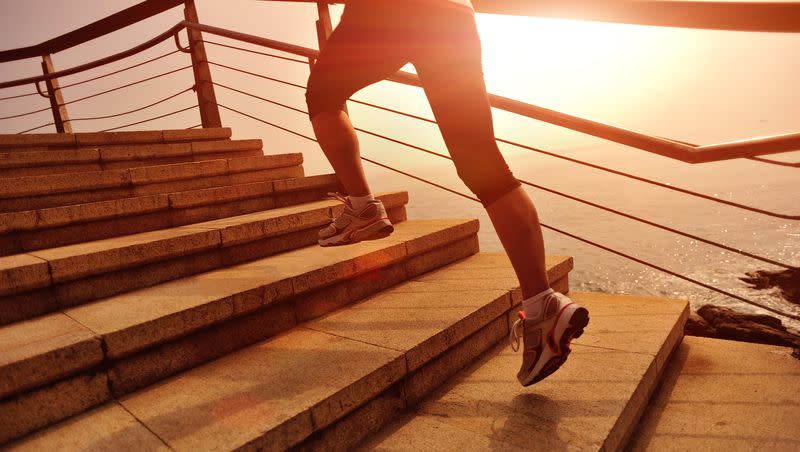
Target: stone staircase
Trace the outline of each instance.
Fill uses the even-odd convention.
[[[51,440],[62,441],[56,448],[233,448],[250,444],[280,449],[308,444],[337,444],[336,434],[356,440],[375,428],[353,437],[345,432],[375,407],[392,411],[419,399],[506,334],[506,313],[520,297],[504,256],[478,254],[476,219],[405,221],[406,192],[379,193],[397,230],[389,238],[338,248],[316,247],[316,233],[342,206],[323,195],[338,188],[333,175],[304,177],[301,154],[263,155],[260,140],[231,140],[229,128],[95,134],[0,135],[0,445],[27,448]],[[565,291],[571,258],[550,258],[550,278]],[[382,342],[358,337],[365,332],[382,332]],[[323,317],[332,312],[349,313],[350,318]]]
[[[250,450],[487,450],[614,450],[651,447],[661,414],[648,409],[651,394],[668,399],[658,387],[663,375],[675,375],[669,356],[681,342],[688,311],[687,301],[588,293],[570,294],[590,309],[592,320],[585,334],[573,343],[573,356],[558,373],[530,388],[521,388],[513,377],[521,359],[504,345],[521,298],[514,273],[504,254],[478,252],[476,219],[406,220],[407,192],[379,193],[397,230],[389,238],[327,249],[316,245],[317,230],[342,208],[323,194],[338,189],[333,175],[304,177],[301,154],[263,155],[260,140],[231,140],[229,128],[143,132],[0,136],[0,447],[12,450]],[[554,288],[567,293],[571,257],[547,257],[548,274]]]

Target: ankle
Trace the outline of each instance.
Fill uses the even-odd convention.
[[[542,317],[545,298],[556,292],[551,288],[549,288],[537,294],[522,301],[522,306],[526,319],[537,321]]]
[[[372,193],[362,196],[349,196],[348,198],[351,205],[354,210],[359,211],[365,207],[369,202],[375,200],[374,196]]]

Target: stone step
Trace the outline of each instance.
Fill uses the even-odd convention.
[[[110,145],[164,143],[230,139],[231,135],[231,128],[207,128],[205,129],[186,129],[143,131],[72,133],[18,134],[0,134],[0,152],[15,151],[23,152],[86,146],[105,146]]]
[[[259,260],[201,274],[0,328],[0,344],[4,344],[0,362],[0,443],[151,384],[159,380],[247,346],[381,290],[477,252],[477,220],[426,220],[400,223],[394,234],[384,239],[335,248],[306,247]],[[452,309],[441,310],[442,315],[418,325],[417,337],[429,335],[430,348],[444,349],[460,337],[469,335],[469,328],[502,314],[510,304],[509,290],[484,290],[489,299],[465,295]],[[302,378],[309,369],[298,367],[291,373],[293,351],[287,350],[282,356],[278,347],[276,354],[265,354],[258,362],[234,356],[234,362],[255,367],[237,378],[241,381],[252,381],[258,388]],[[335,335],[321,332],[340,323],[323,321],[302,329],[302,333],[336,342]],[[438,281],[417,283],[431,288],[425,298],[429,307],[448,294]],[[330,354],[321,369],[335,379],[337,372],[326,364],[334,357],[340,366],[350,366],[342,354]],[[279,380],[255,380],[254,370],[270,362],[269,367],[280,372],[266,372]],[[424,302],[406,288],[403,294],[383,298],[383,303],[396,303],[400,299],[417,299],[421,306]],[[402,353],[394,353],[392,369],[406,368]],[[351,356],[355,362],[373,360],[375,353]],[[427,348],[414,351],[417,359],[424,360],[431,354]],[[306,374],[313,386],[327,379]],[[465,325],[442,329],[448,321],[459,321]],[[383,320],[380,316],[371,327],[375,333]],[[313,348],[317,346],[300,340],[296,345]],[[403,333],[401,328],[392,334],[399,338]],[[455,285],[444,281],[450,291]],[[366,305],[366,311],[380,312]],[[349,338],[348,344],[361,344]]]
[[[66,307],[245,261],[316,243],[318,231],[344,208],[338,200],[328,199],[165,229],[0,257],[0,325],[32,317]],[[377,195],[383,202],[393,224],[405,220],[405,205],[409,199],[405,191]]]
[[[263,155],[261,140],[215,140],[207,141],[129,145],[118,145],[102,147],[83,147],[58,150],[33,151],[21,152],[17,151],[5,152],[0,148],[0,178],[97,171],[113,169],[119,169],[229,158],[253,157]]]
[[[800,437],[797,432],[800,415],[800,363],[789,348],[698,337],[687,336],[677,349],[654,396],[628,447],[630,451],[673,450],[719,450],[724,451],[747,450],[800,450]]]
[[[232,450],[242,448],[284,450],[295,447],[302,449],[347,450],[371,431],[400,414],[406,406],[423,396],[508,333],[508,312],[520,297],[506,256],[477,254],[433,271],[446,261],[433,262],[432,255],[420,254],[406,261],[403,282],[326,316],[293,326],[287,333],[256,342],[223,357],[111,401],[91,411],[41,431],[8,446],[12,450],[73,447],[80,448],[98,444],[117,450],[129,444],[155,449],[190,450]],[[550,279],[564,285],[572,262],[570,258],[549,258],[548,262]],[[14,422],[5,425],[4,438],[35,408],[15,406],[13,412],[5,411]],[[378,284],[386,272],[365,272],[353,287]],[[312,297],[295,301],[296,321],[303,322]],[[407,252],[425,252],[425,240],[413,239],[407,242]],[[346,291],[328,290],[315,300],[324,307],[326,298],[342,296]],[[436,255],[458,259],[449,244]],[[400,228],[402,236],[412,238],[410,228]],[[282,268],[298,269],[297,263]],[[248,271],[235,273],[250,278]],[[443,239],[453,234],[438,235]]]
[[[14,212],[132,197],[230,185],[267,180],[284,179],[303,176],[302,153],[293,153],[251,157],[213,160],[77,173],[79,177],[71,173],[0,179],[0,212]]]
[[[433,450],[502,450],[506,451],[557,450],[623,450],[663,373],[671,352],[681,341],[689,307],[687,301],[658,298],[587,293],[572,293],[571,298],[589,308],[591,320],[583,336],[573,342],[570,358],[555,374],[528,388],[521,387],[515,378],[522,356],[511,351],[506,342],[500,344],[433,394],[416,408],[361,445],[360,450],[404,451]],[[684,422],[694,423],[693,417],[683,417]],[[679,446],[678,450],[697,450]]]
[[[240,184],[171,193],[166,193],[18,212],[0,213],[0,256],[4,256],[42,249],[179,226],[193,223],[293,205],[322,199],[326,193],[338,191],[338,181],[334,174]]]

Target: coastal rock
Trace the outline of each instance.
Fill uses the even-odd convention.
[[[705,319],[692,310],[687,320],[684,330],[685,334],[692,336],[715,337],[717,333],[715,328],[708,323]]]
[[[780,319],[768,315],[746,314],[737,312],[727,308],[710,305],[704,305],[690,316],[685,332],[690,335],[710,337],[725,339],[793,347],[800,347],[800,335],[786,329]]]
[[[752,288],[761,289],[776,287],[781,288],[781,295],[788,301],[795,303],[800,304],[800,268],[787,269],[774,271],[762,270],[751,272],[746,272],[747,277],[739,277],[743,282],[750,284]]]
[[[737,312],[728,308],[710,305],[703,305],[697,312],[700,316],[712,325],[716,327],[725,324],[743,324],[752,323],[765,326],[782,331],[787,331],[783,325],[781,320],[773,316],[761,314],[748,314]]]

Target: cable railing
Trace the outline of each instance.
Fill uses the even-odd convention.
[[[800,320],[800,315],[789,313],[741,296],[674,271],[667,268],[578,235],[540,221],[541,227],[603,250],[685,281],[745,303],[794,320]],[[398,169],[361,155],[361,160],[408,177],[480,204],[480,199],[429,180]],[[316,139],[307,135],[289,129],[262,119],[258,117],[221,104],[216,104],[221,108],[225,109],[316,143]],[[729,247],[704,239],[700,239],[707,243],[725,249]],[[760,256],[750,255],[749,257],[764,260]],[[533,185],[528,182],[520,180],[524,185]],[[777,265],[793,268],[779,262]],[[730,249],[735,252],[741,253],[740,250]],[[364,129],[356,128],[356,130],[364,132]],[[423,150],[430,153],[434,151]]]
[[[518,179],[522,184],[577,202],[644,224],[719,248],[730,252],[766,263],[788,269],[795,268],[792,265],[761,256],[708,239],[631,214],[596,203],[538,184],[522,179]],[[354,127],[355,130],[402,146],[448,160],[453,160],[450,156],[437,152],[394,138],[358,127]],[[242,90],[231,88],[221,84],[214,83],[218,86],[224,87],[240,94],[307,115],[307,111],[265,98]],[[245,115],[245,113],[223,105],[218,106],[225,108],[240,114]],[[296,133],[271,123],[267,123],[272,126],[291,133]],[[436,123],[435,121],[417,117],[431,123]],[[304,138],[311,139],[304,135],[299,135]],[[254,119],[253,115],[246,115]]]
[[[168,113],[155,116],[146,119],[133,122],[111,128],[100,130],[100,132],[109,132],[125,128],[150,122],[172,116],[184,112],[196,109],[198,105],[192,104],[187,107],[173,111]]]
[[[164,77],[193,67],[191,65],[187,65],[169,71],[163,72],[159,74],[115,87],[72,100],[60,103],[62,104],[59,105],[64,106],[75,104],[87,100],[102,96],[110,93],[119,91],[129,87],[137,85]],[[39,109],[23,113],[2,117],[0,117],[0,121],[8,119],[13,119],[28,116],[46,111],[50,111],[52,107],[48,107]],[[75,120],[66,119],[65,122],[70,122]],[[59,89],[63,89],[66,87],[62,87]]]
[[[175,98],[187,92],[192,91],[193,87],[188,87],[190,88],[183,89],[173,94],[144,106],[118,113],[113,114],[90,117],[75,118],[67,119],[66,122],[71,122],[88,121],[106,119],[114,118],[124,116],[144,110],[163,103]]]
[[[206,44],[230,50],[312,66],[320,54],[316,50],[199,23],[189,8],[194,2],[188,1],[186,19],[156,37],[126,51],[62,71],[54,71],[38,76],[0,83],[0,89],[34,83],[38,92],[2,97],[0,101],[15,99],[41,94],[52,99],[56,91],[88,83],[146,65],[180,52],[191,54],[193,63],[146,78],[43,109],[0,118],[0,121],[40,113],[120,90],[191,68],[195,75],[195,85],[143,106],[112,114],[62,119],[64,124],[116,118],[140,112],[174,99],[191,90],[198,92],[198,102],[190,106],[103,130],[112,131],[146,123],[196,109],[201,111],[202,122],[187,128],[214,127],[213,117],[219,118],[219,109],[228,111],[313,142],[315,138],[217,100],[212,90],[216,87],[305,115],[305,110],[252,93],[244,89],[211,80],[210,71],[204,76],[197,66],[213,67],[255,77],[304,90],[306,86],[208,59],[202,46]],[[650,136],[535,106],[500,96],[489,95],[493,107],[681,161],[694,163],[732,158],[748,158],[756,162],[797,167],[798,164],[767,159],[761,156],[800,148],[800,133],[721,144],[701,146],[676,140]],[[520,178],[522,184],[565,199],[770,265],[791,269],[796,266],[716,241],[630,213]],[[498,142],[686,195],[762,215],[789,220],[800,220],[800,215],[773,211],[731,201],[541,149],[512,140],[496,137]],[[794,320],[800,320],[800,315],[782,311],[680,273],[665,267],[551,225],[542,223],[544,228],[720,294]],[[51,84],[60,77],[76,74],[127,58],[151,48],[170,38],[174,39],[177,49],[109,73],[52,89]],[[361,157],[367,162],[478,203],[477,198],[367,157]],[[392,137],[356,126],[357,131],[410,149],[445,159],[450,156]],[[351,102],[436,125],[436,120],[357,99],[350,99]],[[265,52],[232,44],[204,39],[200,33],[211,34],[240,43],[247,43],[294,56]],[[154,1],[147,1],[135,6],[140,15],[147,11],[163,11],[184,2],[171,1],[169,8]],[[414,86],[421,85],[415,74],[400,72],[386,80]],[[0,53],[0,62],[9,61],[10,55],[29,55],[33,47]],[[90,29],[81,35],[71,35],[75,43],[100,32]],[[179,32],[185,29],[189,35],[189,46],[185,47],[180,43]],[[57,120],[20,132],[26,133],[57,124]],[[48,84],[48,95],[44,94],[39,86],[42,81]],[[480,2],[475,2],[480,12]]]
[[[676,192],[744,210],[777,218],[792,220],[800,220],[800,214],[787,214],[767,210],[715,197],[673,185],[652,180],[621,171],[616,170],[540,149],[502,138],[497,138],[497,141],[553,157],[634,180]],[[208,61],[210,65],[285,85],[305,90],[305,85],[299,84],[224,64],[212,61]],[[426,122],[436,124],[434,120],[355,99],[350,100],[357,103]]]
[[[142,62],[127,66],[121,69],[80,81],[65,85],[61,85],[60,88],[63,89],[81,85],[95,81],[111,76],[119,74],[157,61],[180,52],[180,50],[173,50],[149,59]]]

